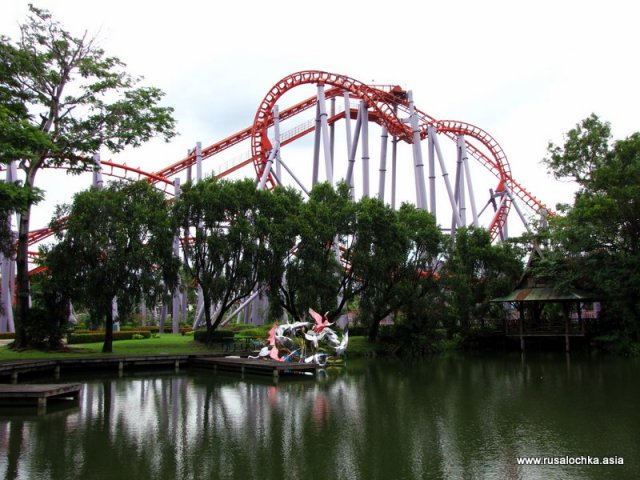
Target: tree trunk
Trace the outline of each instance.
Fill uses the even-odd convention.
[[[105,353],[112,353],[113,331],[113,316],[112,303],[110,300],[106,306],[106,317],[105,334],[103,347],[102,352]]]
[[[376,341],[379,330],[380,319],[373,319],[369,327],[368,337],[369,341],[374,342]]]
[[[20,213],[20,219],[18,229],[18,240],[16,257],[17,277],[16,279],[17,295],[15,326],[15,341],[14,345],[16,349],[27,348],[31,340],[27,337],[26,330],[29,320],[30,300],[30,293],[28,261],[28,249],[30,221],[30,216],[32,203],[29,202],[25,211]],[[25,188],[31,188],[28,175]]]

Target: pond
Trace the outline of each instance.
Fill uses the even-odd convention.
[[[636,360],[538,354],[471,357],[440,357],[409,361],[383,359],[349,360],[344,368],[330,368],[317,379],[274,380],[194,369],[180,373],[138,372],[123,377],[62,375],[61,381],[86,383],[79,403],[72,407],[57,404],[40,417],[31,409],[0,409],[0,477],[4,479],[322,479],[599,479],[640,478],[640,362]],[[552,465],[519,465],[518,460],[547,462]]]

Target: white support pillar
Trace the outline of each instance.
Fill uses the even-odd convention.
[[[414,170],[416,190],[416,203],[418,208],[422,209],[426,209],[425,179],[424,178],[424,166],[422,158],[420,133],[419,126],[419,120],[415,110],[412,93],[412,91],[408,91],[409,107],[409,111],[410,115],[409,119],[412,132],[412,141],[414,164]]]
[[[179,333],[179,325],[181,305],[181,297],[180,286],[178,285],[173,292],[172,305],[172,333],[175,334]],[[174,255],[179,258],[180,257],[179,242],[178,235],[175,234],[173,244]],[[174,178],[174,193],[176,198],[178,198],[181,192],[180,185],[180,178]]]
[[[266,182],[272,169],[274,160],[276,161],[276,175],[279,182],[281,178],[281,172],[278,171],[281,165],[280,154],[280,140],[279,117],[279,110],[278,106],[274,106],[273,112],[274,120],[274,128],[275,136],[272,147],[270,152],[263,172],[258,185],[258,190],[264,190],[266,187]]]
[[[299,180],[293,171],[288,167],[284,161],[280,158],[280,163],[298,185],[304,193],[309,197],[310,193],[306,188],[303,183]]]
[[[10,256],[6,257],[0,252],[0,274],[1,278],[0,289],[0,333],[15,332],[15,328],[12,305],[15,273],[14,268],[14,259]],[[14,160],[7,165],[6,176],[6,183],[12,183],[17,180],[17,170]],[[13,238],[13,225],[12,221],[13,213],[10,213],[7,217],[7,222],[5,226],[8,232],[11,232]]]
[[[333,185],[333,174],[331,152],[331,148],[329,138],[327,117],[325,100],[324,85],[322,84],[318,84],[317,89],[318,103],[320,120],[320,124],[322,135],[325,165],[327,182]]]
[[[460,218],[456,206],[455,196],[450,182],[449,177],[444,160],[439,143],[435,135],[433,139],[436,154],[441,169],[442,175],[449,198],[452,209],[453,210],[454,222],[457,226],[461,224]],[[451,235],[455,234],[455,231],[452,227]]]
[[[248,298],[242,302],[240,306],[235,309],[227,318],[220,323],[219,327],[223,327],[232,320],[239,314],[243,312],[256,297],[261,293],[261,289],[257,289],[257,290],[250,294]]]
[[[202,149],[202,145],[200,141],[199,140],[196,144],[195,150],[196,160],[196,182],[200,182],[202,179],[202,164],[203,158]]]
[[[368,129],[368,107],[364,101],[361,101],[360,105],[362,120],[362,172],[363,196],[369,197],[369,152]]]
[[[140,303],[140,319],[142,327],[147,325],[147,307],[146,303],[143,299]]]
[[[312,178],[312,187],[318,183],[319,177],[320,148],[321,136],[321,123],[319,107],[319,102],[317,102],[316,107],[315,129],[314,136],[314,153],[313,157]]]
[[[202,288],[199,284],[197,290],[196,310],[194,316],[194,320],[192,326],[194,330],[198,328],[204,315],[204,304]]]
[[[430,125],[427,127],[428,145],[429,177],[429,210],[432,215],[436,216],[436,185],[435,162],[435,140],[436,130],[434,126]]]
[[[383,125],[381,135],[381,142],[380,165],[379,171],[378,194],[378,199],[382,202],[384,202],[385,195],[386,167],[387,148],[388,138],[388,133],[386,128]]]
[[[350,104],[350,97],[349,92],[344,92],[344,103],[345,121],[346,133],[347,155],[349,156],[351,151],[352,145],[351,117]]]
[[[276,155],[276,149],[272,148],[267,159],[267,161],[262,174],[259,181],[258,186],[258,190],[264,190],[266,186],[266,182],[270,174],[273,163],[274,158]]]
[[[506,194],[510,198],[512,205],[515,209],[525,228],[528,233],[532,233],[529,225],[527,221],[516,200],[511,191],[505,182],[504,188]],[[505,238],[509,238],[506,235]],[[505,226],[506,228],[506,223]]]
[[[396,199],[397,177],[397,145],[399,140],[398,137],[394,136],[392,142],[392,167],[391,190],[391,208],[395,210],[396,204]]]
[[[1,279],[0,290],[0,333],[14,332],[14,322],[12,306],[12,291],[11,284],[14,276],[11,273],[11,264],[14,260],[9,257],[6,257],[0,253],[0,271]]]
[[[350,188],[350,193],[353,199],[354,182],[353,184],[353,173],[359,138],[362,127],[362,118],[361,111],[359,108],[354,131],[353,138],[351,143],[351,147],[349,152],[347,173],[345,179],[346,183]]]
[[[100,189],[103,187],[103,181],[101,161],[99,153],[94,153],[93,157],[95,165],[93,172],[92,186],[95,188]]]
[[[465,188],[464,169],[462,159],[462,153],[459,145],[459,141],[457,141],[456,156],[456,168],[455,191],[455,197],[459,216],[461,223],[459,226],[466,226],[466,207]],[[454,223],[454,219],[452,219],[452,226]]]
[[[479,224],[479,217],[477,211],[477,205],[476,205],[472,179],[470,172],[467,149],[466,148],[466,140],[463,134],[457,138],[464,169],[469,197],[469,202],[471,209],[473,225],[478,228]]]
[[[335,171],[335,167],[334,163],[335,159],[335,122],[329,126],[330,145],[331,165],[332,171]],[[335,116],[336,112],[336,98],[332,97],[330,101],[330,115],[332,119]]]
[[[280,183],[282,178],[281,172],[280,145],[281,139],[279,117],[279,108],[276,104],[273,109],[274,121],[274,135],[275,139],[274,144],[274,148],[276,151],[275,158],[275,162],[276,170],[275,168],[276,176]]]

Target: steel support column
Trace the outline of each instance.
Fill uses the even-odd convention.
[[[380,164],[379,171],[378,194],[378,199],[382,202],[384,202],[385,195],[386,169],[387,152],[388,134],[386,127],[383,126],[381,134],[381,143]]]
[[[453,212],[454,223],[457,225],[461,225],[461,222],[456,206],[455,196],[453,191],[442,153],[437,136],[434,135],[433,140],[436,155],[441,169],[442,175],[445,185],[450,202],[451,207]],[[455,234],[455,230],[456,229],[452,228],[451,235]]]
[[[102,165],[101,164],[100,153],[94,153],[93,158],[95,164],[93,172],[92,185],[94,188],[101,189],[103,186]]]
[[[420,209],[426,209],[425,181],[424,180],[424,166],[422,158],[419,123],[419,119],[416,113],[413,98],[412,91],[408,91],[409,109],[409,120],[412,131],[412,142],[414,165],[414,174],[416,189],[416,206]]]
[[[432,215],[436,216],[436,184],[435,161],[435,140],[436,130],[434,126],[430,125],[427,128],[428,143],[429,181],[429,210]]]
[[[466,139],[464,135],[458,136],[458,146],[464,169],[464,174],[466,178],[469,197],[469,202],[471,209],[473,225],[477,228],[479,225],[479,216],[477,212],[477,205],[476,205],[472,179],[470,171],[467,151],[466,146]]]
[[[346,183],[350,188],[350,193],[353,199],[354,193],[353,173],[359,138],[362,127],[362,118],[361,111],[359,108],[354,130],[353,137],[351,143],[351,147],[349,152],[347,172],[345,179]]]
[[[322,134],[323,146],[327,181],[331,184],[333,184],[333,174],[330,142],[328,128],[328,122],[327,118],[324,85],[319,83],[317,87],[318,102],[320,121],[320,126]]]
[[[175,334],[179,333],[179,325],[181,305],[181,297],[180,286],[178,285],[173,292],[172,305],[172,333]],[[178,234],[174,235],[173,246],[174,255],[179,258],[180,254],[179,245],[179,239]],[[180,183],[180,178],[174,178],[174,193],[176,198],[178,198],[181,192]]]
[[[199,140],[196,144],[195,152],[196,158],[196,182],[200,182],[202,179],[202,162],[203,158],[202,149],[202,145],[200,141]]]
[[[361,101],[360,105],[362,120],[362,180],[363,196],[369,197],[369,150],[368,127],[368,107],[365,102]]]

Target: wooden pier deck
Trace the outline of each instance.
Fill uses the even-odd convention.
[[[5,405],[37,405],[38,408],[46,408],[48,399],[71,399],[75,401],[79,400],[82,389],[82,384],[0,384],[0,404]]]
[[[169,368],[177,370],[184,367],[191,367],[235,371],[245,374],[269,375],[275,377],[311,374],[315,374],[320,367],[315,364],[285,362],[263,359],[252,359],[236,356],[228,356],[221,354],[204,354],[182,355],[159,354],[142,356],[102,356],[60,359],[36,360],[25,360],[5,362],[0,363],[0,383],[9,382],[16,384],[25,377],[35,375],[39,377],[52,373],[54,379],[58,380],[62,372],[82,370],[94,371],[99,370],[107,370],[117,371],[120,376],[125,370],[143,368]]]
[[[272,375],[275,379],[281,376],[302,375],[311,374],[315,375],[319,367],[318,365],[314,364],[287,362],[281,362],[273,360],[259,359],[252,359],[240,357],[228,357],[221,357],[194,358],[191,363],[193,366],[233,371],[239,371],[243,374]]]

